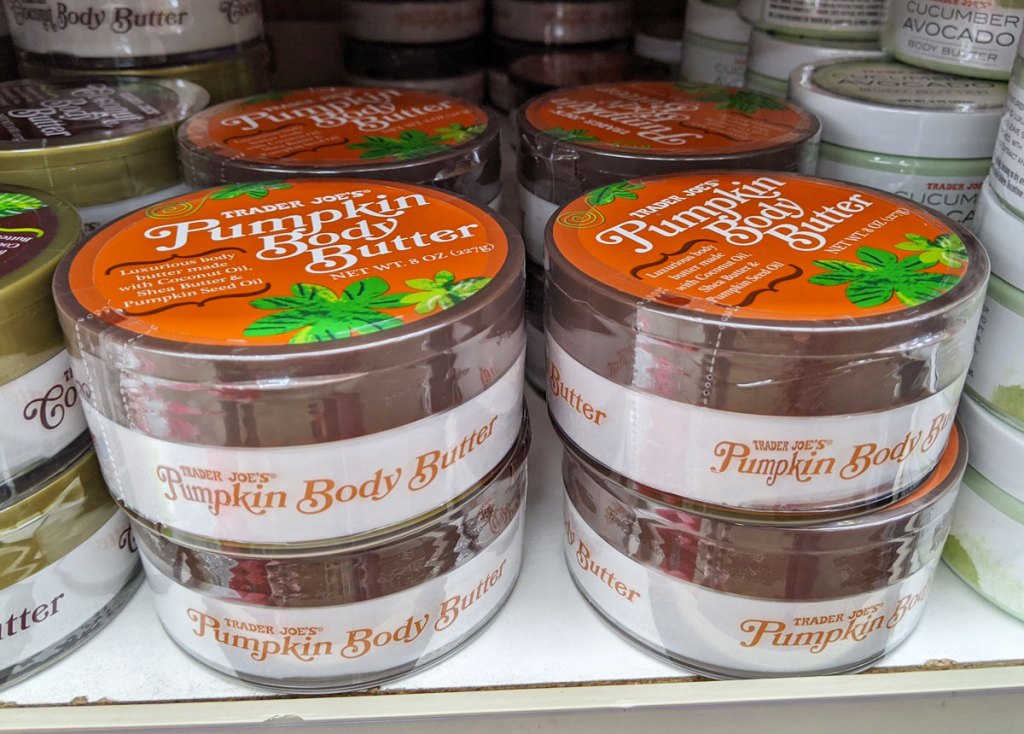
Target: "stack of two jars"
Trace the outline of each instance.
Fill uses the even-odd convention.
[[[950,525],[951,512],[966,462],[966,442],[954,418],[971,355],[990,264],[973,235],[948,218],[880,191],[783,171],[715,170],[623,181],[565,204],[553,217],[546,232],[547,399],[553,421],[565,444],[566,560],[577,587],[598,612],[628,637],[655,654],[714,677],[756,677],[847,672],[865,668],[906,639],[919,622]]]
[[[226,674],[260,685],[289,690],[330,691],[368,686],[432,663],[466,642],[495,614],[512,589],[520,566],[528,430],[523,407],[523,248],[518,234],[488,210],[450,193],[410,183],[328,178],[221,185],[142,209],[100,230],[60,265],[53,288],[89,424],[111,492],[131,518],[160,620],[171,638],[198,660]]]

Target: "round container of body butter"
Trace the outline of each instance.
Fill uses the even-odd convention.
[[[343,539],[319,554],[285,558],[264,557],[234,552],[213,552],[181,546],[136,524],[148,580],[160,620],[171,638],[192,656],[222,673],[277,690],[328,692],[365,688],[428,666],[465,645],[495,615],[512,590],[520,568],[525,507],[527,437],[525,431],[496,469],[448,508],[372,535]]]
[[[62,67],[97,70],[194,64],[237,53],[249,45],[259,42],[262,36],[262,14],[259,0],[177,0],[158,9],[144,0],[122,0],[118,3],[83,0],[15,0],[5,5],[12,35],[21,59]]]
[[[508,65],[507,73],[512,96],[516,107],[538,96],[563,87],[573,87],[600,82],[606,84],[639,80],[651,82],[673,79],[673,68],[667,64],[623,51],[593,50],[563,50],[522,57]]]
[[[990,175],[987,182],[993,194],[1010,210],[1019,218],[1024,218],[1024,159],[1019,148],[1021,127],[1024,123],[1024,57],[1019,56],[1014,66],[1008,89],[1006,109],[998,128]]]
[[[53,192],[77,207],[88,230],[123,214],[168,196],[183,192],[175,147],[174,128],[182,119],[204,107],[209,97],[201,87],[181,80],[118,79],[96,80],[21,80],[0,84],[0,183],[31,187]]]
[[[1024,477],[1018,467],[1019,459],[1024,456],[1024,430],[1008,421],[975,398],[973,394],[967,393],[959,406],[959,418],[971,443],[970,464],[988,480],[1020,502],[1024,502]]]
[[[681,65],[681,78],[689,82],[738,87],[743,85],[749,38],[751,33],[750,26],[739,17],[735,7],[701,0],[689,0],[686,8]]]
[[[893,0],[887,7],[881,39],[886,53],[907,64],[962,76],[1005,80],[1009,77],[1024,24],[1024,5],[1017,0]]]
[[[975,348],[975,355],[971,365],[966,384],[968,391],[1004,419],[1024,431],[1024,293],[993,274],[989,285]]]
[[[51,292],[51,280],[58,263],[82,238],[81,220],[72,206],[58,197],[38,190],[0,184],[0,487],[23,473],[48,461],[86,431],[85,419],[78,402],[78,391],[73,379]]]
[[[656,16],[640,19],[636,22],[634,34],[634,51],[637,55],[667,64],[677,73],[680,64],[683,46],[682,40],[684,25],[682,19],[663,16]]]
[[[756,28],[791,35],[824,38],[865,39],[878,39],[885,19],[885,0],[739,0],[738,11],[742,18]]]
[[[970,227],[982,242],[991,259],[993,273],[1015,289],[1024,289],[1024,261],[1021,257],[1021,243],[1024,243],[1024,221],[1006,206],[999,197],[994,194],[990,181],[986,180],[982,187],[978,200],[975,217]]]
[[[97,78],[98,73],[104,78],[182,79],[202,87],[209,95],[209,102],[213,104],[266,91],[269,87],[270,54],[265,44],[258,44],[236,55],[203,63],[140,69],[125,69],[97,71],[57,67],[43,63],[22,61],[19,66],[24,77],[45,79],[62,78]]]
[[[841,40],[819,39],[796,36],[788,36],[761,30],[753,30],[750,35],[744,85],[748,89],[785,98],[788,93],[789,78],[793,70],[806,63],[816,63],[843,58],[881,58],[883,54],[876,40]]]
[[[0,573],[0,598],[6,617],[0,639],[0,683],[11,683],[62,657],[92,636],[117,613],[133,594],[140,577],[136,548],[126,519],[107,493],[96,457],[85,437],[75,444],[74,453],[63,452],[56,464],[45,465],[31,475],[32,487],[14,502],[0,503],[0,551],[6,560]]]
[[[957,223],[883,192],[789,173],[721,170],[617,182],[579,198],[559,210],[548,225],[546,311],[549,409],[558,428],[585,452],[629,479],[696,504],[781,514],[839,512],[877,504],[909,491],[927,476],[941,456],[970,361],[989,270],[987,257],[975,238]]]
[[[342,45],[342,62],[344,78],[349,85],[379,87],[399,87],[453,95],[474,102],[483,102],[486,83],[484,43],[481,36],[454,42],[433,44],[387,44],[346,39]]]
[[[953,506],[966,463],[966,444],[955,430],[936,470],[911,494],[900,501],[857,516],[799,525],[773,525],[769,519],[713,517],[651,500],[622,478],[611,475],[571,448],[565,454],[563,473],[566,489],[566,534],[563,546],[569,571],[582,594],[609,623],[633,642],[660,657],[716,678],[751,678],[840,673],[864,669],[905,640],[921,619],[932,579],[949,529]]]
[[[347,38],[379,43],[412,44],[434,44],[461,40],[482,35],[486,31],[484,0],[367,0],[341,0],[339,11],[341,29]]]
[[[492,28],[495,35],[513,40],[550,45],[561,45],[591,43],[629,37],[632,23],[632,9],[630,0],[495,0],[492,4]]]
[[[403,522],[447,503],[488,474],[513,445],[522,421],[523,319],[523,248],[518,234],[495,213],[442,191],[408,184],[348,179],[304,179],[227,186],[200,191],[131,215],[98,232],[61,265],[54,282],[57,304],[91,427],[112,493],[130,510],[174,537],[191,534],[216,542],[256,543],[284,548],[327,545],[335,539]]]
[[[819,132],[818,122],[811,114],[782,100],[729,87],[663,82],[629,82],[613,84],[597,84],[555,91],[531,101],[517,111],[519,192],[524,218],[523,232],[531,260],[543,262],[544,228],[552,214],[561,205],[594,188],[609,185],[631,177],[713,167],[731,167],[813,171],[815,147]]]
[[[178,137],[185,180],[198,187],[224,183],[244,183],[291,176],[351,176],[434,185],[469,197],[482,204],[490,203],[500,194],[499,125],[493,116],[480,107],[443,94],[390,88],[325,87],[304,89],[232,101],[211,108],[189,119],[179,130]]]
[[[972,220],[982,184],[988,172],[1008,89],[1004,83],[953,76],[884,60],[838,60],[802,66],[790,77],[790,98],[816,114],[822,122],[822,142],[819,152],[817,173],[821,176],[866,185],[900,195],[964,223]]]

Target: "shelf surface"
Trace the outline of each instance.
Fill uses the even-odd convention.
[[[560,684],[683,681],[694,679],[687,671],[652,658],[621,639],[585,603],[572,584],[562,558],[561,541],[562,515],[561,452],[540,397],[528,390],[528,401],[533,423],[526,544],[523,571],[509,602],[492,624],[465,649],[437,665],[383,687],[386,692],[415,692],[519,686],[542,688]],[[159,628],[148,589],[143,587],[120,615],[96,637],[73,654],[44,671],[0,693],[4,705],[26,706],[95,703],[129,703],[263,698],[276,695],[211,673],[179,650]],[[923,620],[909,640],[879,665],[881,671],[954,667],[1024,666],[1024,624],[986,603],[942,565],[939,570]]]

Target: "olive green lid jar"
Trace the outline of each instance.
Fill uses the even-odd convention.
[[[13,479],[48,460],[85,432],[86,428],[51,294],[51,283],[58,261],[80,241],[82,228],[79,216],[71,205],[56,196],[32,189],[0,184],[0,500],[11,491],[7,486]]]
[[[6,619],[0,632],[0,685],[13,682],[60,658],[94,635],[129,600],[140,579],[137,550],[126,519],[108,495],[96,457],[85,438],[65,466],[42,469],[30,492],[16,502],[0,505],[0,602]]]
[[[87,227],[93,228],[144,205],[176,193],[181,182],[176,155],[174,131],[179,121],[205,107],[210,96],[200,86],[181,80],[130,78],[37,80],[25,79],[0,84],[0,182],[51,191],[78,208]]]

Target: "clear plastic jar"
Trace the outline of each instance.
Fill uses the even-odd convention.
[[[558,429],[581,450],[628,479],[694,505],[784,515],[841,512],[885,502],[912,490],[939,462],[968,369],[989,273],[988,257],[973,235],[953,221],[876,190],[782,172],[721,170],[628,180],[597,190],[562,207],[548,228],[546,310],[549,410]]]
[[[277,690],[322,693],[367,688],[429,666],[465,646],[494,617],[512,591],[520,569],[525,515],[527,435],[525,431],[494,472],[451,504],[433,513],[375,534],[340,540],[316,554],[282,557],[239,551],[212,552],[177,544],[140,525],[135,525],[159,620],[172,639],[197,660],[229,676]]]
[[[354,179],[311,178],[210,188],[140,211],[99,231],[63,263],[55,278],[56,301],[92,432],[114,496],[132,512],[172,536],[201,538],[213,549],[236,543],[295,548],[324,547],[343,537],[394,525],[445,506],[490,473],[515,442],[522,424],[523,324],[523,248],[517,232],[486,209],[440,190],[406,184]]]
[[[432,185],[462,194],[482,204],[490,204],[500,193],[499,126],[494,116],[478,106],[443,94],[391,88],[325,87],[285,91],[253,99],[241,99],[218,105],[190,118],[179,128],[178,137],[184,179],[195,187],[260,181],[291,176],[349,176]]]
[[[140,582],[139,560],[127,520],[107,493],[100,468],[85,436],[27,477],[24,493],[0,502],[0,551],[11,560],[0,573],[0,599],[5,616],[0,643],[0,685],[14,682],[61,658],[95,635],[129,600]]]
[[[63,68],[101,70],[199,64],[236,54],[261,41],[263,28],[260,0],[158,0],[122,0],[117,4],[107,3],[99,4],[89,0],[12,0],[5,4],[12,37],[22,60]]]
[[[563,469],[566,492],[566,533],[563,546],[569,571],[582,594],[601,615],[628,638],[655,655],[714,678],[762,678],[852,672],[866,668],[904,641],[920,622],[950,523],[954,503],[966,463],[966,444],[956,430],[936,470],[913,493],[899,502],[859,515],[785,525],[772,524],[770,518],[710,516],[664,504],[569,447]]]

